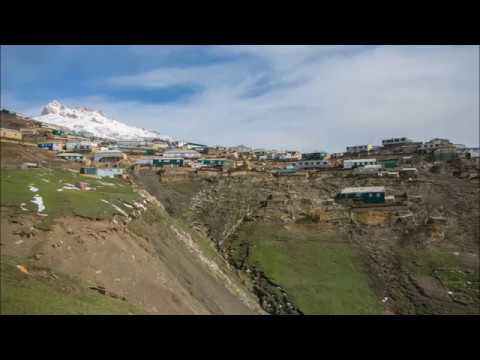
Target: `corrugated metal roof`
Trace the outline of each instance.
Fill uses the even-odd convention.
[[[376,161],[376,159],[345,159],[344,162],[361,162]]]
[[[164,151],[164,154],[177,153],[184,153],[199,154],[196,150],[192,150],[188,149],[184,150],[180,149],[172,149]]]
[[[61,157],[64,156],[79,156],[83,157],[84,156],[83,154],[75,153],[59,153],[56,155]]]
[[[123,156],[124,154],[124,153],[118,150],[109,150],[105,151],[100,151],[95,153],[95,155],[100,156],[118,155]]]
[[[341,192],[342,194],[357,193],[376,192],[385,192],[385,188],[382,186],[374,186],[370,187],[350,187],[344,188]]]
[[[183,158],[171,157],[165,157],[167,158],[161,157],[155,157],[157,158],[152,158],[152,160],[162,161],[166,160],[164,161],[180,160],[184,160]]]

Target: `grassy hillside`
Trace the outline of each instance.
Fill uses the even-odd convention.
[[[280,225],[255,223],[242,226],[239,235],[239,243],[247,241],[251,244],[248,262],[263,270],[270,279],[284,288],[304,314],[377,314],[382,313],[383,309],[379,300],[374,295],[368,285],[367,280],[350,246],[335,234],[331,233],[323,233],[297,225],[288,229]]]
[[[437,248],[421,249],[408,247],[397,250],[402,270],[405,274],[410,274],[410,278],[414,281],[416,287],[421,289],[419,295],[412,291],[409,295],[417,297],[415,313],[420,314],[478,314],[480,307],[480,277],[478,266],[474,263],[469,263],[468,258],[462,257],[458,252],[456,257],[452,252]],[[401,313],[407,313],[408,307],[406,307]],[[400,301],[398,305],[403,305]]]
[[[119,179],[109,179],[105,178],[101,180],[82,176],[78,174],[63,170],[39,169],[28,169],[24,170],[14,169],[2,169],[0,198],[2,206],[16,207],[21,212],[36,212],[40,209],[34,201],[40,197],[45,209],[39,212],[44,216],[43,222],[46,227],[57,216],[79,215],[84,217],[102,219],[110,217],[115,214],[127,213],[133,209],[133,203],[141,198],[127,183]],[[82,190],[75,189],[75,185],[84,181],[90,189]]]
[[[27,267],[29,274],[22,273],[16,266],[19,262],[25,264],[18,259],[2,256],[1,269],[1,303],[0,314],[30,314],[34,315],[45,314],[139,314],[143,312],[124,301],[100,294],[84,286],[76,279],[63,275],[55,274],[54,277],[41,269]]]

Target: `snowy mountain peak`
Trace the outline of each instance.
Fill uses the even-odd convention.
[[[54,100],[48,104],[44,107],[42,111],[42,115],[45,115],[53,113],[60,113],[64,108],[64,107],[59,101],[55,100]]]
[[[106,116],[102,111],[98,111],[90,108],[80,106],[78,107],[74,107],[70,108],[65,106],[57,100],[53,100],[53,101],[47,104],[43,109],[41,114],[43,115],[54,114],[58,114],[64,116],[68,116],[72,117],[72,114],[77,115],[82,114],[88,115],[89,113],[93,113],[98,114],[104,117]]]
[[[45,123],[64,127],[76,132],[91,136],[102,138],[118,140],[125,139],[148,138],[160,138],[166,140],[173,141],[170,137],[160,135],[158,132],[130,126],[115,120],[108,118],[103,112],[85,107],[68,107],[56,100],[53,100],[44,107],[40,116],[34,118],[34,119]]]

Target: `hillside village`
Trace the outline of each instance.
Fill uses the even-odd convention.
[[[160,170],[165,173],[191,173],[201,176],[237,176],[246,175],[250,172],[265,172],[277,176],[301,176],[312,172],[344,170],[349,170],[356,176],[387,176],[391,177],[408,176],[415,176],[416,172],[415,164],[423,161],[427,162],[465,160],[479,161],[480,149],[453,143],[448,139],[435,138],[427,141],[414,141],[404,137],[383,139],[380,146],[374,144],[347,146],[344,153],[330,153],[325,152],[305,153],[296,150],[252,149],[242,145],[234,147],[216,146],[157,138],[143,138],[116,140],[84,136],[67,128],[40,122],[2,109],[1,139],[5,142],[11,142],[34,147],[38,147],[38,151],[52,151],[58,159],[74,161],[80,165],[79,173],[102,177],[127,176],[127,170],[139,171],[147,168]]]
[[[95,278],[94,290],[125,301],[148,313],[259,313],[282,314],[325,313],[474,313],[479,303],[478,283],[474,269],[478,264],[478,221],[474,220],[479,211],[476,202],[480,177],[480,149],[454,143],[454,139],[430,139],[414,140],[404,137],[379,139],[379,144],[348,145],[343,153],[314,152],[306,154],[296,150],[255,149],[242,145],[232,147],[175,140],[165,137],[104,138],[38,120],[3,109],[1,113],[2,185],[20,197],[21,201],[2,192],[2,208],[6,213],[4,226],[15,235],[15,242],[1,245],[10,254],[29,257],[19,268],[22,273],[47,258],[42,265],[80,276],[87,282]],[[175,289],[168,292],[175,299],[164,304],[147,286],[125,285],[114,274],[114,265],[100,265],[110,259],[106,252],[95,266],[109,269],[80,270],[89,262],[88,257],[69,263],[61,258],[68,250],[83,246],[85,230],[92,239],[126,241],[105,223],[91,223],[86,219],[108,220],[128,231],[147,248],[145,264],[153,264],[164,250],[174,258],[192,257],[191,263],[164,263],[150,266],[165,266]],[[17,250],[35,237],[47,244],[43,249]],[[344,272],[346,284],[334,284],[326,274]],[[326,294],[353,299],[339,305],[325,300]],[[22,220],[24,225],[15,223],[16,213],[38,215],[36,220]],[[65,226],[54,223],[66,216],[79,216],[79,220]],[[125,259],[121,279],[137,269]],[[204,288],[191,280],[178,280],[183,276],[201,276]],[[141,274],[138,283],[155,282],[150,273]],[[175,238],[190,250],[170,249]],[[65,239],[50,242],[49,231]],[[28,190],[28,195],[16,189],[16,182]],[[129,242],[135,257],[143,253]],[[83,206],[89,201],[97,201],[98,208]],[[454,264],[455,276],[442,263]],[[164,292],[165,279],[154,286]],[[52,187],[56,177],[62,180],[58,189]],[[85,194],[61,200],[68,194]],[[287,272],[288,267],[296,270],[295,276]],[[366,269],[348,273],[347,268]],[[210,286],[216,297],[206,294]],[[94,245],[88,245],[92,251],[101,251]],[[158,233],[167,234],[165,239],[158,239]],[[42,199],[42,191],[50,196]]]

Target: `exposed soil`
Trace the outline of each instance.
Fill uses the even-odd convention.
[[[216,278],[216,274],[208,270],[188,248],[164,227],[150,222],[160,215],[154,208],[149,220],[140,217],[132,221],[128,227],[108,221],[95,221],[78,217],[59,218],[49,231],[41,231],[34,227],[39,220],[37,215],[20,215],[11,209],[2,208],[1,221],[2,256],[6,256],[27,259],[29,263],[37,267],[50,269],[54,272],[75,275],[93,289],[104,289],[105,293],[115,295],[153,314],[251,314],[256,312],[245,305],[238,296],[227,289],[224,283]],[[135,228],[142,229],[142,236],[137,235]]]

